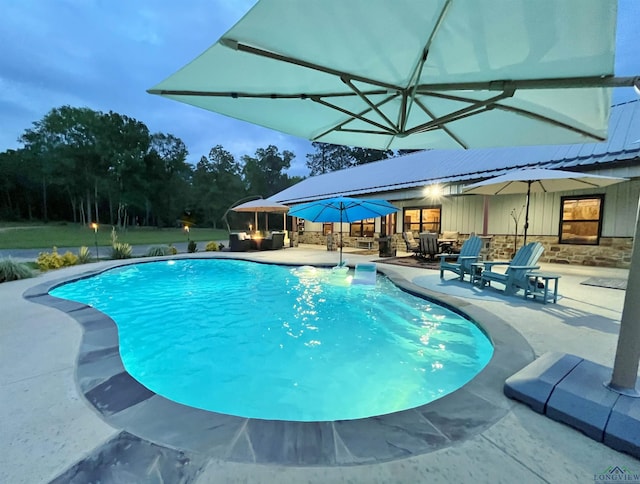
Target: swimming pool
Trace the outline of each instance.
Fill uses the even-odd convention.
[[[489,340],[477,326],[462,317],[435,304],[402,291],[384,277],[379,277],[375,287],[352,286],[332,271],[262,264],[226,259],[187,259],[129,265],[55,288],[51,295],[87,303],[111,316],[118,324],[121,356],[127,371],[149,389],[170,399],[190,406],[245,417],[282,420],[314,421],[354,419],[412,408],[446,395],[468,382],[487,364],[493,351]]]

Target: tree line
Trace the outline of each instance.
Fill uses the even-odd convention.
[[[186,220],[201,226],[219,227],[228,208],[238,200],[252,196],[268,197],[302,180],[286,173],[296,155],[273,145],[257,149],[253,156],[244,155],[238,160],[220,145],[216,145],[194,165],[187,162],[188,151],[183,141],[171,134],[151,133],[143,122],[111,111],[106,113],[84,108],[63,106],[53,109],[20,136],[21,148],[0,153],[0,220],[61,220],[84,224],[105,223],[121,227],[133,224],[163,227],[175,225]],[[393,152],[353,148],[313,142],[314,152],[307,155],[306,163],[311,176],[393,156]]]

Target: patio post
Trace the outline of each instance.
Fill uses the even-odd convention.
[[[640,299],[638,295],[640,291],[640,201],[636,218],[636,227],[633,244],[629,274],[625,296],[612,378],[608,385],[610,389],[628,396],[640,397],[640,393],[636,387],[637,374],[640,362]]]

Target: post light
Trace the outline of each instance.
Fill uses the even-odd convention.
[[[94,239],[96,251],[96,259],[99,259],[99,254],[97,237],[98,227],[99,227],[97,223],[93,222],[91,225],[91,227],[94,231]]]
[[[190,239],[190,229],[188,225],[184,225],[184,230],[187,235],[187,240],[189,243]]]

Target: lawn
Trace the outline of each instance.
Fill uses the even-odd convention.
[[[111,246],[111,234],[112,226],[108,225],[100,226],[96,234],[90,227],[70,223],[28,224],[0,222],[0,249],[50,249],[54,247],[69,247],[94,246],[97,238],[98,246]],[[180,228],[167,228],[163,229],[143,227],[136,227],[125,230],[117,231],[118,241],[135,245],[161,245],[174,244],[187,241],[187,237],[191,240],[198,242],[221,241],[226,245],[228,238],[227,230],[192,227],[188,235]]]

